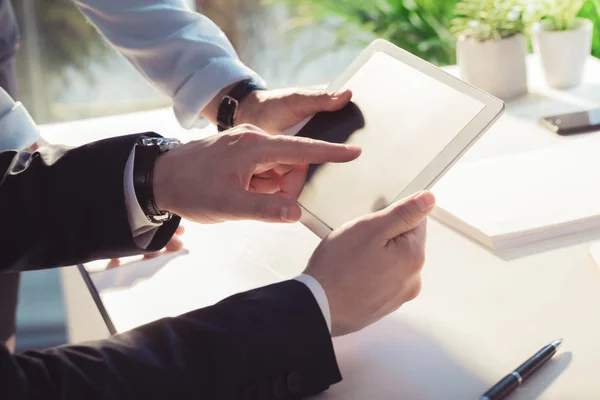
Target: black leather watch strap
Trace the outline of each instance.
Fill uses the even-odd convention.
[[[133,178],[136,197],[143,211],[151,222],[164,222],[155,217],[162,217],[166,215],[166,212],[159,210],[154,200],[153,185],[153,177],[154,165],[161,151],[159,146],[143,146],[137,145],[135,151]]]
[[[229,129],[235,126],[235,120],[240,103],[252,92],[258,90],[266,90],[263,86],[250,79],[239,82],[227,95],[225,95],[220,103],[217,115],[217,123],[219,132]]]

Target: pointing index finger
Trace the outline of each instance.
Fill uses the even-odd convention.
[[[256,150],[261,152],[259,157],[266,161],[283,164],[320,164],[328,162],[340,163],[352,161],[358,157],[361,153],[360,147],[333,143],[301,137],[275,136],[268,139],[265,143],[264,147]]]

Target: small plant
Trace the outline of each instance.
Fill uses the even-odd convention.
[[[288,24],[289,30],[304,28],[314,29],[315,25],[326,28],[335,34],[335,44],[331,47],[335,49],[349,44],[364,47],[375,37],[383,38],[412,53],[437,65],[446,65],[455,63],[455,40],[449,29],[452,12],[457,0],[262,0],[263,4],[282,3],[291,6],[291,19]],[[331,51],[331,48],[325,48],[325,52]]]
[[[572,30],[575,26],[579,14],[586,2],[586,0],[545,0],[545,15],[543,19],[549,24],[548,27],[554,30],[561,31]],[[597,12],[600,12],[600,0],[592,0]]]
[[[457,36],[472,39],[478,41],[498,40],[518,34],[525,33],[535,18],[540,9],[536,1],[516,0],[462,0],[456,5],[455,12],[456,17],[452,21],[451,31]]]

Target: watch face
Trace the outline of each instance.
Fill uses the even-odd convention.
[[[164,153],[172,150],[182,143],[177,139],[172,138],[150,137],[142,137],[140,140],[140,144],[143,146],[158,146],[160,150],[160,153]]]

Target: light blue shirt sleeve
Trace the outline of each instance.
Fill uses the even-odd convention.
[[[76,0],[75,2],[88,19],[93,23],[112,45],[132,63],[137,69],[160,89],[172,98],[174,111],[181,125],[186,128],[192,128],[200,118],[200,113],[206,106],[223,88],[245,79],[253,78],[264,84],[258,75],[240,61],[233,47],[223,32],[208,18],[190,9],[184,0]]]
[[[0,88],[0,151],[9,150],[22,150],[34,144],[39,139],[39,129],[23,105],[19,102],[15,102],[10,95]]]

